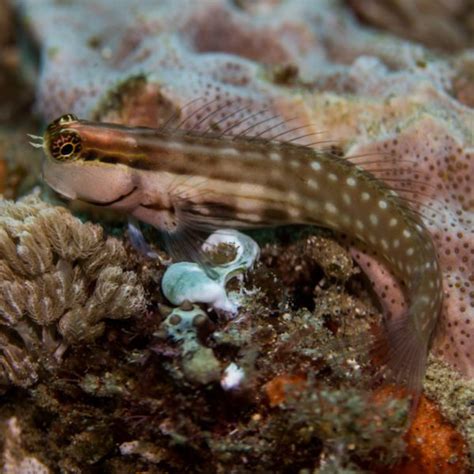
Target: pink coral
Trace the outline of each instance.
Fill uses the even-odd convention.
[[[21,0],[24,16],[41,46],[43,60],[38,91],[38,109],[48,121],[65,112],[73,112],[84,117],[155,126],[192,99],[203,97],[209,101],[208,109],[190,115],[203,104],[199,101],[188,105],[185,127],[205,126],[219,118],[223,129],[262,109],[288,120],[298,116],[301,124],[313,124],[312,130],[323,130],[349,154],[377,153],[388,159],[385,166],[378,164],[367,165],[390,184],[402,188],[402,194],[416,201],[434,235],[444,273],[445,303],[435,349],[467,376],[474,377],[474,354],[470,349],[474,335],[474,255],[473,228],[474,193],[472,188],[474,141],[473,133],[474,111],[459,99],[470,95],[457,78],[466,76],[474,61],[474,52],[467,50],[448,60],[421,46],[363,28],[339,2],[297,0],[286,2],[262,0],[254,2],[229,2],[212,0],[175,2],[168,0],[151,9],[148,3],[132,3],[125,0],[104,0],[92,3]],[[372,270],[379,275],[376,286],[385,299],[399,301],[399,292],[388,283],[380,267],[372,265]],[[235,134],[259,121],[254,118],[231,130]],[[268,122],[252,129],[255,133],[268,126]],[[285,129],[283,125],[273,130],[275,134]]]

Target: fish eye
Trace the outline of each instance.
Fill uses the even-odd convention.
[[[76,132],[70,131],[64,131],[57,134],[51,138],[49,149],[51,156],[54,160],[63,162],[66,161],[72,161],[80,157],[82,149],[82,142],[80,136]]]
[[[50,123],[47,128],[48,132],[52,132],[72,123],[78,121],[78,118],[73,114],[64,114]]]

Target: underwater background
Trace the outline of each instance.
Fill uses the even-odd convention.
[[[5,473],[182,473],[473,473],[474,439],[474,2],[470,0],[390,0],[383,2],[367,0],[0,0],[0,217],[0,459]],[[400,296],[384,268],[369,254],[352,254],[341,236],[323,227],[297,226],[212,236],[220,244],[208,252],[213,274],[190,262],[172,264],[166,243],[150,226],[142,226],[147,244],[145,252],[123,216],[60,198],[42,180],[43,151],[32,146],[51,121],[71,112],[82,119],[156,128],[172,120],[186,128],[218,126],[235,132],[250,127],[255,134],[268,130],[314,148],[323,146],[338,156],[383,157],[359,163],[391,187],[395,182],[409,194],[433,237],[443,276],[444,300],[416,413],[412,412],[401,385],[373,382],[378,361],[365,346],[382,323],[383,304],[399,304]],[[202,103],[212,107],[198,118]],[[261,124],[255,117],[265,110]]]

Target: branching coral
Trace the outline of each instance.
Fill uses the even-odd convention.
[[[12,384],[27,387],[37,380],[41,365],[48,369],[55,366],[68,345],[93,341],[103,334],[105,327],[104,319],[123,319],[143,311],[145,302],[143,289],[134,272],[125,270],[126,256],[123,246],[116,238],[104,237],[101,226],[81,222],[65,209],[48,205],[32,195],[18,203],[0,200],[0,310],[1,326],[0,339],[2,346],[0,361],[0,385],[5,386]]]

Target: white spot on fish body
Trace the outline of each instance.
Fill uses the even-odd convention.
[[[237,149],[228,147],[229,148],[224,148],[220,150],[219,149],[220,153],[221,153],[225,155],[230,155],[235,156],[239,155],[239,153]]]
[[[375,226],[378,225],[378,217],[374,214],[370,214],[369,218],[371,223]]]
[[[328,177],[330,181],[337,182],[338,180],[337,175],[336,175],[333,173],[329,173]]]
[[[400,243],[399,239],[394,239],[393,242],[393,246],[394,248],[398,248],[400,244]]]
[[[357,183],[355,179],[356,178],[350,177],[346,179],[346,182],[349,186],[354,187],[355,187]]]
[[[403,232],[404,237],[409,238],[410,238],[412,234],[411,233],[408,229],[404,229]]]
[[[381,209],[387,209],[388,205],[386,201],[382,200],[380,200],[378,204]]]
[[[389,222],[389,225],[392,227],[396,226],[398,222],[399,221],[395,218],[391,218]]]
[[[311,168],[316,171],[320,171],[321,169],[321,164],[319,162],[315,161],[311,163]]]
[[[317,181],[313,179],[308,179],[307,183],[309,187],[310,187],[314,189],[319,189],[319,185]]]
[[[183,148],[183,147],[182,143],[175,141],[167,141],[166,143],[165,141],[165,146],[167,149],[182,150]]]
[[[412,256],[414,254],[414,250],[411,246],[406,252],[407,257],[408,256]]]
[[[357,228],[361,230],[365,229],[364,228],[364,225],[362,221],[358,219],[355,222]]]
[[[342,198],[343,196],[343,201],[348,205],[350,205],[352,201],[352,200],[349,194],[345,193],[343,193]]]
[[[290,207],[288,211],[289,215],[294,218],[299,218],[301,215],[301,211],[298,209],[294,207]]]
[[[270,157],[271,161],[273,161],[277,162],[281,161],[281,155],[279,153],[273,152],[271,154],[270,152]]]
[[[362,200],[364,201],[368,201],[370,198],[370,194],[366,192],[363,192],[361,195]]]
[[[426,303],[430,302],[430,298],[426,295],[421,295],[420,297],[420,301],[421,301],[426,304]]]
[[[335,214],[337,212],[337,208],[333,203],[329,202],[328,201],[325,205],[325,209],[329,212]]]

